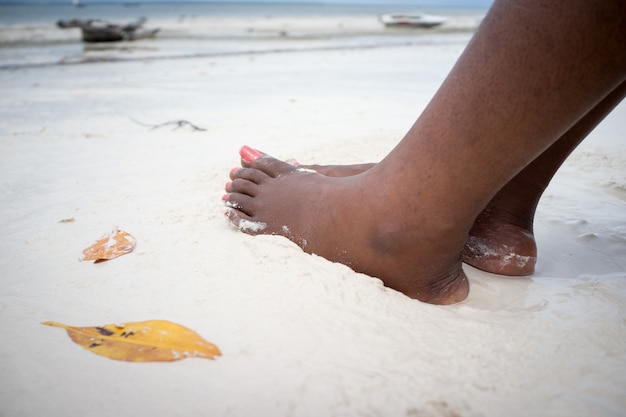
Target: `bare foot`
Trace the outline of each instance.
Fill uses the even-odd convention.
[[[463,251],[463,261],[479,269],[492,273],[511,276],[522,276],[532,274],[536,265],[537,255],[537,247],[531,228],[512,220],[506,215],[489,206],[477,218],[471,230]]]
[[[245,146],[241,151],[242,168],[231,171],[231,181],[226,186],[225,204],[229,207],[228,216],[232,223],[244,232],[251,234],[268,234],[285,236],[300,246],[303,250],[349,266],[356,271],[380,278],[386,286],[396,289],[413,298],[435,304],[451,304],[465,300],[469,291],[469,285],[461,265],[461,255],[467,230],[451,230],[450,223],[431,214],[440,212],[424,204],[422,212],[403,215],[403,195],[389,191],[389,185],[379,179],[382,173],[375,169],[364,171],[362,176],[330,177],[280,161]],[[392,198],[400,199],[395,205]]]
[[[481,214],[475,222],[470,232],[462,254],[464,262],[474,267],[490,273],[512,276],[523,276],[533,274],[538,254],[534,236],[529,227],[519,225],[501,212],[488,207]],[[367,164],[345,165],[298,165],[303,168],[314,170],[323,175],[334,177],[341,177],[357,175],[372,168],[375,164],[369,163]]]

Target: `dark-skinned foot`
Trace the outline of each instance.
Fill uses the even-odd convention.
[[[525,227],[497,209],[488,205],[475,221],[471,230],[463,251],[463,261],[476,268],[492,273],[511,276],[524,276],[533,274],[537,259],[537,248],[534,236],[529,227]]]
[[[412,216],[401,216],[401,202],[395,206],[390,198],[404,196],[389,192],[389,185],[380,180],[378,170],[368,170],[362,175],[342,177],[330,177],[278,160],[245,146],[240,150],[242,167],[231,171],[231,181],[226,186],[227,194],[224,198],[230,221],[247,234],[267,234],[284,236],[299,245],[303,250],[349,266],[355,270],[381,279],[385,285],[402,292],[410,297],[434,304],[451,304],[465,300],[469,291],[469,285],[461,265],[461,253],[465,239],[465,232],[449,230],[450,225],[439,226],[436,221],[413,224]],[[424,216],[430,212],[425,209]]]

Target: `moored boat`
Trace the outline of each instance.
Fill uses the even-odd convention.
[[[392,14],[384,14],[379,16],[380,21],[386,26],[411,27],[431,28],[440,25],[448,19],[443,16],[439,16],[422,13],[408,13],[406,14],[398,13]]]
[[[57,22],[57,25],[62,28],[72,28],[76,27],[81,29],[82,33],[82,40],[89,43],[100,42],[130,41],[154,37],[160,29],[144,29],[142,26],[146,19],[142,18],[136,22],[124,25],[113,24],[98,20],[83,20],[75,19]]]

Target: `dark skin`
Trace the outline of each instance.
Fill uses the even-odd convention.
[[[529,232],[527,252],[536,254],[532,233],[532,217],[512,215],[531,211],[558,166],[586,134],[566,135],[578,124],[590,115],[609,112],[602,105],[621,100],[626,74],[626,1],[496,0],[480,27],[435,96],[400,143],[380,162],[356,175],[334,177],[296,167],[247,147],[241,148],[242,168],[232,171],[225,198],[231,222],[249,234],[280,234],[300,245],[304,250],[347,265],[356,270],[382,279],[386,285],[419,300],[436,304],[453,304],[466,298],[470,287],[461,265],[467,257],[468,236],[482,236],[494,241],[488,231],[497,230],[496,236]],[[499,219],[504,229],[496,230],[494,218]]]

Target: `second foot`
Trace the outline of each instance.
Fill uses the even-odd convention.
[[[480,221],[480,217],[471,230],[463,251],[463,261],[471,266],[490,273],[511,276],[523,276],[533,274],[537,259],[537,248],[533,234],[527,230],[512,223],[500,222],[495,219],[488,221]]]

